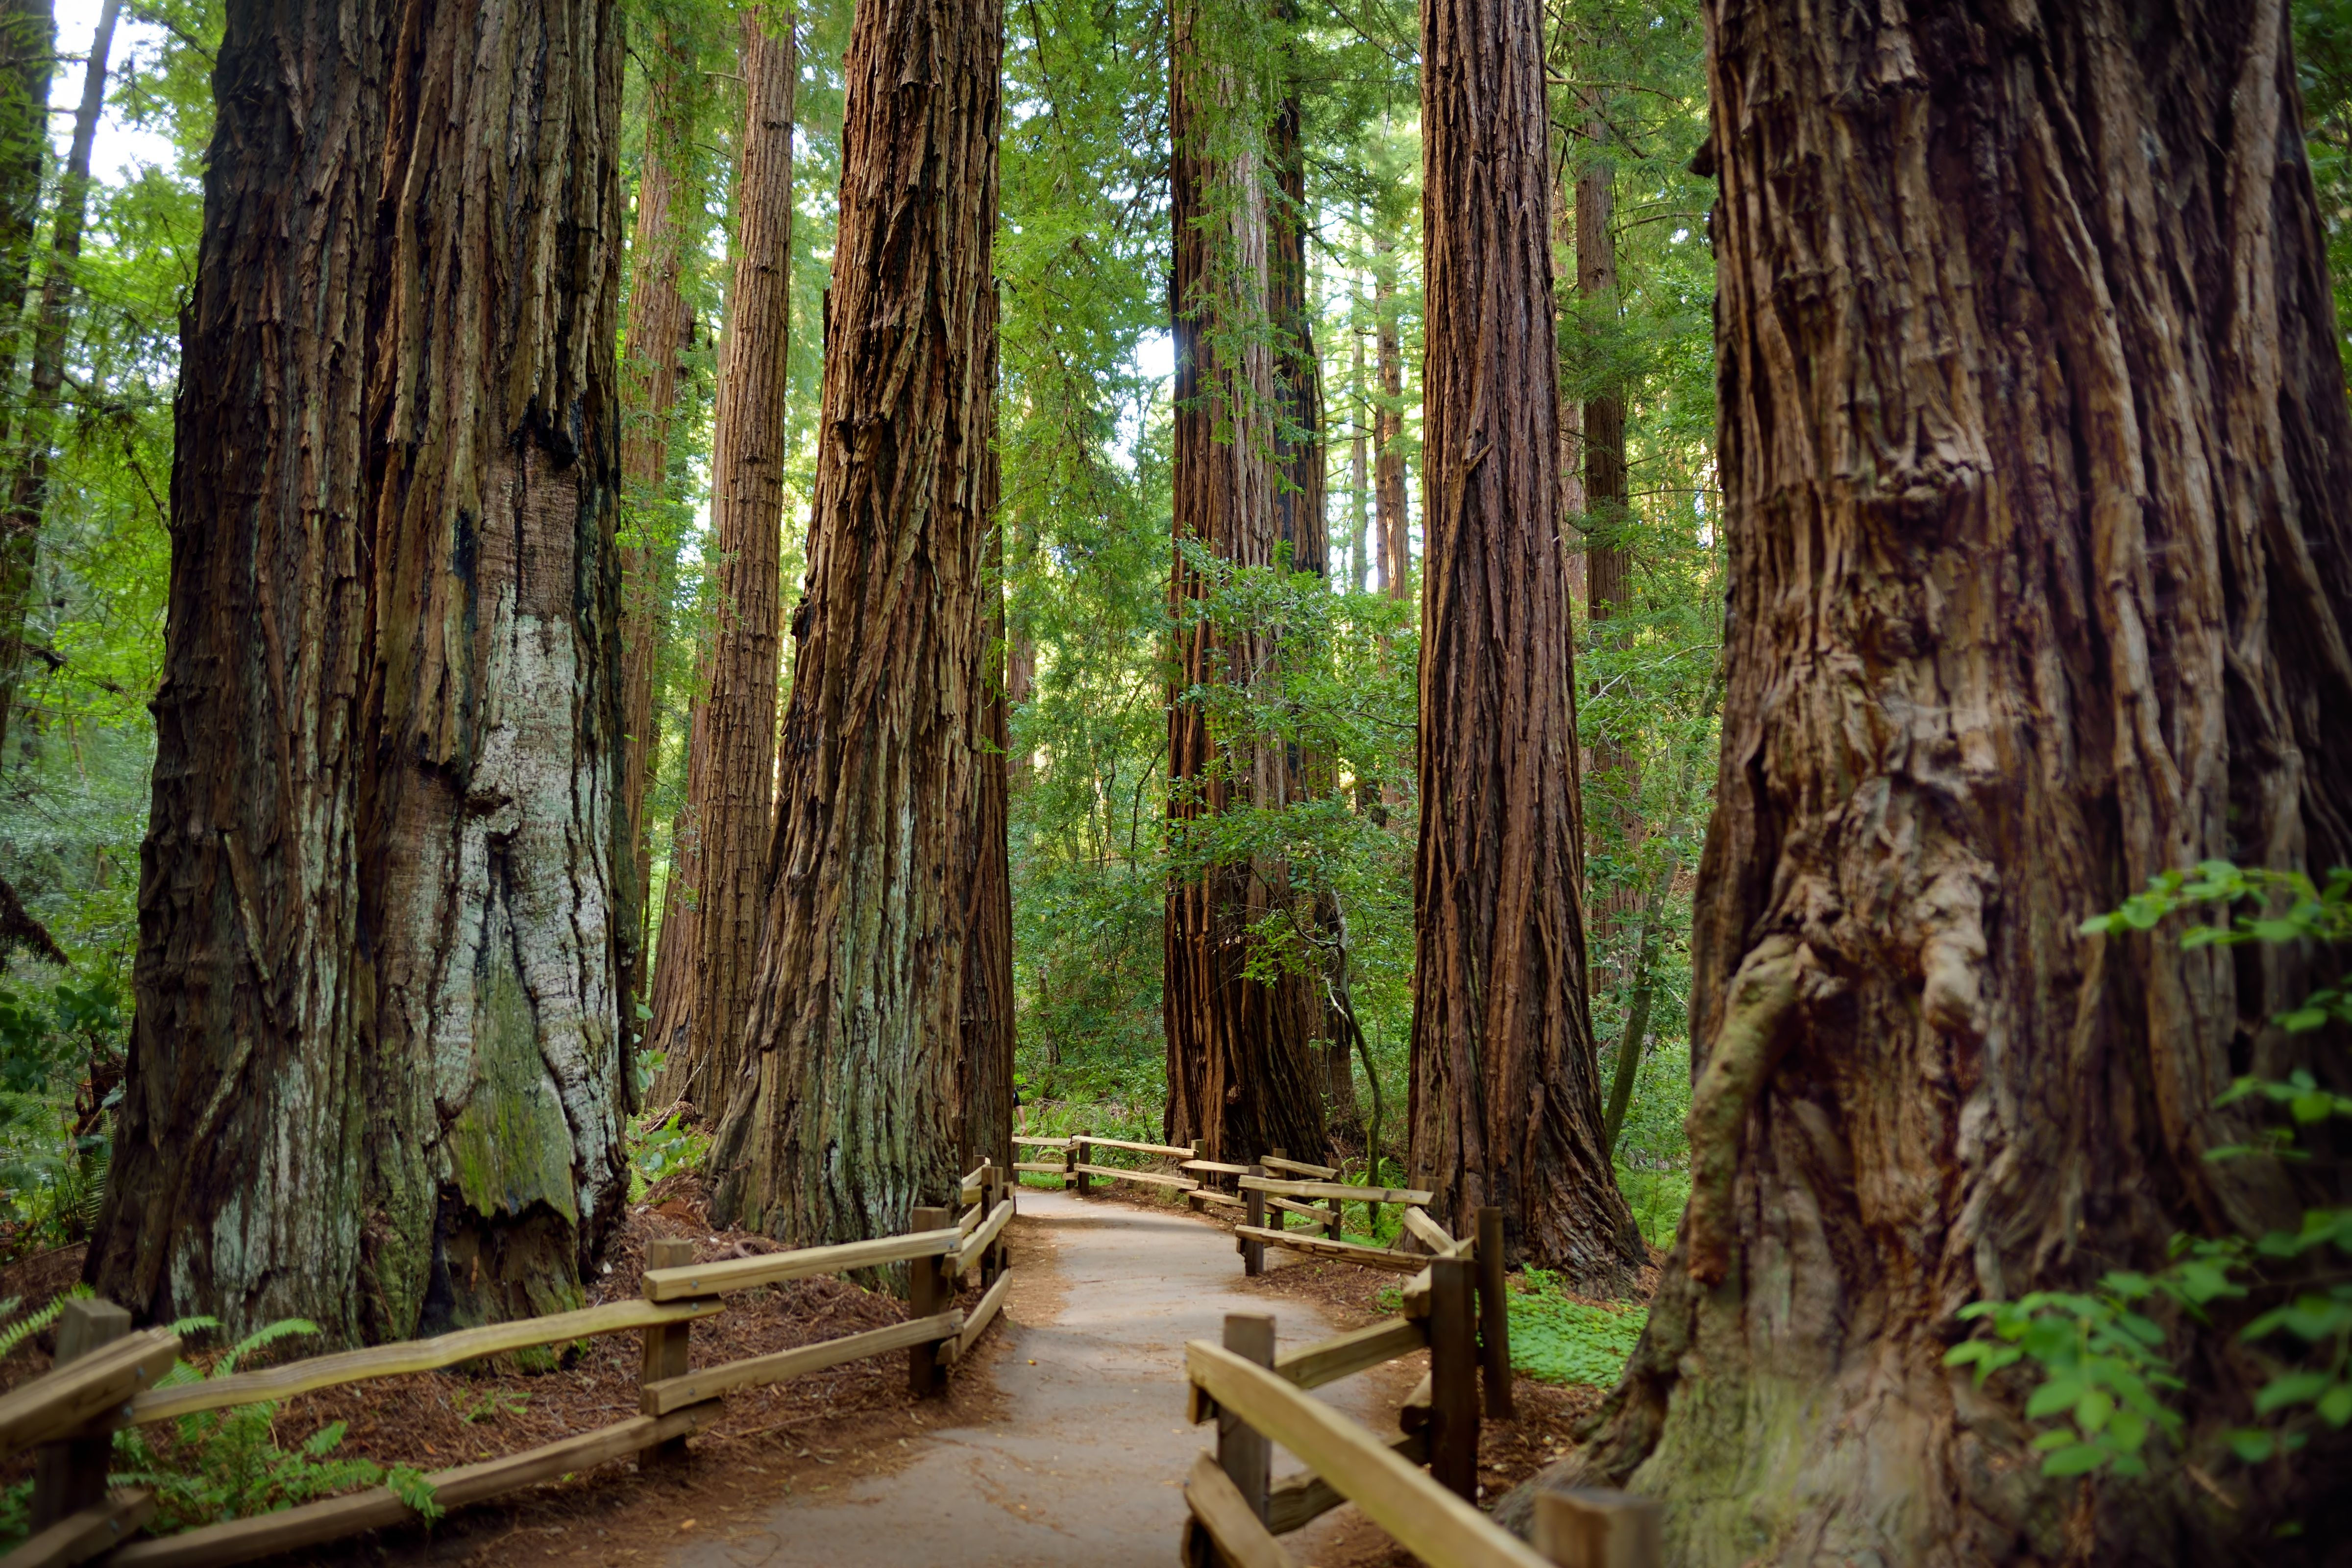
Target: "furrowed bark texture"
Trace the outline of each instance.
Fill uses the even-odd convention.
[[[733,1100],[714,1149],[716,1214],[802,1246],[902,1229],[913,1206],[947,1202],[957,1175],[957,1082],[970,841],[975,810],[974,720],[989,619],[984,563],[992,487],[993,280],[1002,8],[992,0],[874,0],[857,9],[848,52],[840,219],[832,285],[807,593],[793,616],[798,646],[782,734],[782,782],[767,923],[749,1027],[757,1089]]]
[[[9,721],[24,671],[26,630],[37,565],[38,535],[44,519],[77,270],[87,213],[90,163],[121,0],[104,0],[94,32],[53,224],[50,258],[35,321],[30,375],[25,404],[16,424],[19,436],[5,517],[0,517],[0,757],[5,757]]]
[[[719,558],[717,622],[702,668],[691,720],[687,801],[673,849],[672,879],[679,894],[667,910],[661,944],[686,956],[658,970],[648,1039],[667,1057],[656,1099],[689,1100],[715,1122],[745,1086],[744,1027],[765,910],[767,856],[772,837],[780,635],[779,582],[789,357],[793,97],[798,70],[793,13],[753,9],[743,16],[740,58],[746,84],[745,120],[736,185],[737,254],[719,373],[712,462],[711,524]]]
[[[623,378],[625,512],[640,542],[624,546],[623,695],[625,734],[623,798],[631,850],[631,961],[621,994],[633,1029],[637,1004],[651,994],[646,960],[649,945],[651,844],[647,804],[658,763],[659,732],[654,696],[658,656],[667,622],[663,601],[675,547],[668,543],[669,447],[681,353],[693,327],[680,285],[685,248],[684,215],[693,212],[691,87],[665,35],[648,57],[646,142],[630,255],[630,281]]]
[[[1220,681],[1244,686],[1259,679],[1275,655],[1271,637],[1218,631],[1196,608],[1212,590],[1206,575],[1180,548],[1187,541],[1240,566],[1270,566],[1281,538],[1275,354],[1268,342],[1270,246],[1264,107],[1198,30],[1204,20],[1197,5],[1181,2],[1174,10],[1171,67],[1176,340],[1174,539],[1171,586],[1177,671],[1170,700],[1170,814],[1175,831],[1243,806],[1279,807],[1293,796],[1294,770],[1286,747],[1265,737],[1215,735],[1204,705],[1184,693]],[[1314,1047],[1321,1006],[1297,979],[1270,984],[1245,976],[1249,928],[1291,897],[1285,869],[1267,861],[1220,859],[1170,885],[1164,929],[1163,1006],[1169,1092],[1163,1134],[1172,1142],[1205,1142],[1212,1158],[1254,1157],[1279,1146],[1311,1161],[1326,1142]]]
[[[2129,940],[2075,934],[2158,872],[2210,858],[2315,871],[2352,861],[2351,432],[2282,4],[2184,4],[2154,13],[2102,0],[1914,8],[1712,0],[1721,453],[1730,555],[1724,750],[1696,919],[1694,1198],[1645,1334],[1585,1471],[1664,1498],[1676,1563],[2181,1563],[2323,1560],[2345,1539],[2339,1458],[2258,1469],[2231,1463],[2219,1439],[2265,1375],[2242,1362],[2228,1316],[2182,1363],[2200,1422],[2142,1483],[2042,1479],[2017,1382],[1980,1390],[1940,1363],[1969,1300],[2090,1287],[2105,1270],[2160,1263],[2171,1236],[2294,1226],[2291,1167],[2203,1157],[2262,1120],[2211,1105],[2238,1073],[2281,1077],[2295,1058],[2270,1020],[2316,982],[2287,949],[2179,949],[2179,923]]]
[[[1564,1272],[1588,1290],[1624,1287],[1647,1257],[1607,1160],[1585,985],[1585,937],[1576,886],[1580,857],[1568,603],[1558,528],[1558,391],[1549,242],[1549,169],[1538,0],[1433,0],[1423,9],[1423,134],[1427,319],[1424,549],[1419,770],[1422,811],[1415,874],[1417,932],[1411,1116],[1413,1181],[1438,1193],[1434,1212],[1455,1235],[1467,1234],[1482,1205],[1501,1206],[1510,1254]]]
[[[173,566],[151,826],[143,851],[136,1016],[111,1188],[88,1268],[104,1292],[156,1319],[209,1311],[238,1329],[299,1313],[345,1341],[577,1304],[577,1272],[623,1198],[622,942],[612,889],[626,846],[620,796],[618,480],[613,385],[620,50],[608,9],[589,0],[420,9],[320,1],[231,6],[216,73],[218,106],[196,287],[186,313],[173,484]]]

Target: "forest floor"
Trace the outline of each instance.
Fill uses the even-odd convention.
[[[908,1395],[903,1352],[730,1397],[726,1417],[695,1439],[685,1464],[643,1474],[623,1462],[499,1503],[458,1511],[430,1530],[396,1531],[288,1562],[702,1568],[824,1563],[1024,1565],[1173,1559],[1183,1514],[1181,1479],[1213,1433],[1184,1425],[1183,1342],[1219,1336],[1225,1312],[1272,1311],[1284,1347],[1371,1321],[1395,1277],[1270,1250],[1265,1276],[1245,1279],[1226,1226],[1160,1204],[1024,1188],[1009,1239],[1014,1276],[1003,1316],[936,1400]],[[637,1352],[633,1336],[607,1336],[551,1373],[496,1367],[377,1382],[290,1401],[272,1424],[289,1449],[331,1420],[349,1423],[341,1452],[430,1468],[527,1447],[634,1414]],[[899,1302],[823,1279],[735,1298],[736,1311],[696,1325],[695,1361],[704,1364],[829,1338],[903,1316]],[[1517,1421],[1485,1424],[1480,1470],[1486,1501],[1559,1455],[1601,1391],[1554,1386],[1515,1379]],[[661,1190],[634,1212],[596,1294],[606,1300],[633,1295],[646,1240],[690,1235],[702,1259],[772,1247],[763,1237],[710,1232],[690,1180]],[[1391,1568],[1412,1561],[1349,1506],[1285,1541],[1306,1568]],[[1319,1391],[1333,1405],[1378,1430],[1392,1432],[1401,1403],[1425,1367],[1425,1352]],[[4,1381],[17,1381],[47,1363],[37,1350],[14,1357]],[[1278,1452],[1276,1474],[1297,1468]]]

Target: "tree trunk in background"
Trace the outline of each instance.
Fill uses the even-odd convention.
[[[1350,457],[1350,586],[1355,593],[1364,593],[1368,585],[1369,462],[1367,421],[1369,407],[1363,332],[1351,330],[1351,357],[1349,388],[1351,401]]]
[[[10,450],[16,428],[15,379],[39,216],[44,167],[48,147],[48,97],[56,51],[52,0],[10,0],[0,7],[0,452]],[[0,523],[0,763],[5,763],[5,748],[15,683],[22,673],[24,627],[37,551],[37,531],[19,532]]]
[[[1663,1498],[1675,1563],[2171,1563],[2326,1561],[2346,1539],[2340,1452],[2258,1468],[2231,1463],[2221,1440],[2267,1374],[2246,1360],[2229,1306],[2179,1360],[2197,1421],[2178,1444],[2150,1442],[2145,1482],[2042,1478],[2015,1381],[1983,1388],[1942,1363],[1968,1301],[2089,1288],[2105,1270],[2158,1266],[2173,1236],[2289,1228],[2319,1189],[2275,1161],[2207,1157],[2255,1133],[2262,1113],[2212,1104],[2240,1073],[2283,1079],[2323,1037],[2284,1037],[2269,1021],[2337,973],[2289,948],[2179,950],[2179,921],[2129,938],[2075,934],[2159,872],[2211,858],[2315,873],[2352,861],[2352,435],[2283,3],[2182,5],[2157,26],[2115,0],[2032,7],[1952,5],[1916,27],[1874,5],[1711,0],[1720,464],[1730,553],[1723,759],[1695,911],[1693,1200],[1636,1353],[1581,1473]]]
[[[143,848],[136,1012],[108,1202],[87,1265],[100,1289],[152,1319],[215,1313],[234,1331],[299,1314],[341,1341],[579,1305],[578,1271],[624,1203],[623,931],[614,891],[628,849],[622,804],[616,409],[613,406],[621,52],[609,9],[590,0],[451,5],[425,17],[348,0],[276,7],[239,1],[228,9],[196,284],[185,314],[173,477],[172,586],[150,830]]]
[[[1411,579],[1406,466],[1402,447],[1404,391],[1393,241],[1383,229],[1374,231],[1374,303],[1380,397],[1374,418],[1375,505],[1381,552],[1382,585],[1390,598],[1403,600],[1411,595]]]
[[[992,515],[999,517],[999,559],[1003,557],[1003,535],[1010,533],[1014,580],[1003,592],[1006,617],[1011,621],[1005,639],[1004,693],[1009,731],[1009,713],[1029,701],[1034,692],[1037,657],[1034,640],[1026,625],[1012,615],[1012,604],[1020,592],[1019,585],[1034,559],[1036,533],[1034,523],[1024,527],[992,509]],[[1033,773],[1033,755],[1025,746],[1007,756],[1008,791],[1015,795],[1026,788]]]
[[[1008,833],[1008,697],[1005,679],[1005,620],[1002,531],[989,525],[983,547],[981,596],[984,616],[982,668],[970,688],[973,806],[965,831],[963,954],[957,1079],[960,1170],[970,1171],[984,1157],[1010,1173],[1013,1154],[1013,1079],[1016,1045]],[[992,443],[984,460],[982,518],[1001,517],[1001,461]],[[992,290],[986,301],[988,320],[982,332],[989,357],[984,384],[992,389],[997,384],[996,334],[999,303]]]
[[[1589,564],[1581,539],[1587,503],[1583,479],[1583,410],[1581,402],[1563,394],[1560,405],[1560,510],[1563,520],[1560,532],[1570,607],[1586,603],[1589,592]],[[1567,135],[1559,135],[1553,190],[1552,240],[1556,308],[1575,285],[1577,262],[1576,219],[1578,205],[1568,179]],[[1555,331],[1564,357],[1570,341],[1562,308],[1555,316]]]
[[[5,759],[10,719],[24,672],[26,628],[34,587],[39,531],[46,510],[58,406],[60,400],[78,266],[86,219],[90,163],[98,121],[103,105],[112,37],[121,0],[104,0],[93,34],[67,164],[60,182],[49,262],[37,314],[29,384],[17,428],[18,442],[5,516],[0,518],[0,759]]]
[[[624,548],[623,694],[625,742],[623,792],[634,872],[629,927],[635,934],[623,994],[628,1028],[636,1031],[635,1005],[651,995],[646,963],[649,936],[651,844],[646,805],[658,764],[659,738],[655,693],[659,651],[668,626],[665,600],[676,552],[669,523],[669,440],[681,353],[692,322],[680,286],[686,243],[680,211],[695,212],[697,191],[684,173],[694,155],[693,88],[665,36],[647,58],[646,131],[631,252],[625,359],[623,364],[625,514],[640,542]]]
[[[659,1101],[689,1100],[714,1123],[744,1089],[748,1053],[742,1037],[766,904],[766,859],[772,837],[780,637],[778,602],[789,353],[794,89],[798,73],[794,13],[745,12],[739,56],[746,84],[745,119],[736,183],[736,258],[718,384],[712,467],[711,531],[719,563],[715,624],[692,711],[686,805],[673,848],[671,886],[678,891],[666,910],[648,1040],[667,1058],[654,1097]]]
[[[1271,565],[1283,535],[1281,401],[1269,333],[1274,238],[1264,180],[1265,115],[1237,70],[1213,56],[1218,42],[1199,37],[1200,9],[1186,0],[1175,7],[1171,49],[1171,191],[1175,243],[1175,399],[1174,537],[1242,566]],[[1204,1141],[1213,1160],[1324,1148],[1322,1094],[1312,1045],[1321,1014],[1301,984],[1266,984],[1244,976],[1249,928],[1291,899],[1286,873],[1277,863],[1220,861],[1171,879],[1165,914],[1163,1000],[1169,1095],[1163,1126],[1170,1142]],[[1170,819],[1180,839],[1185,825],[1247,805],[1279,806],[1291,798],[1295,770],[1286,748],[1257,736],[1215,736],[1203,706],[1181,694],[1197,686],[1255,681],[1273,658],[1270,637],[1220,635],[1195,609],[1212,590],[1203,574],[1179,551],[1172,557],[1171,597],[1177,670],[1170,703]]]
[[[1482,1205],[1501,1206],[1511,1256],[1561,1271],[1582,1290],[1622,1290],[1647,1257],[1608,1161],[1585,989],[1585,939],[1577,892],[1580,846],[1569,610],[1558,527],[1558,387],[1549,250],[1549,165],[1538,0],[1431,0],[1423,12],[1423,216],[1426,255],[1425,508],[1419,749],[1421,825],[1415,869],[1416,953],[1411,1110],[1412,1182],[1438,1194],[1432,1212],[1455,1234],[1466,1234]]]
[[[1632,557],[1627,537],[1629,524],[1624,404],[1622,389],[1611,385],[1586,400],[1580,409],[1587,542],[1584,556],[1587,621],[1596,647],[1610,637],[1610,617],[1630,600]],[[1611,861],[1623,861],[1639,836],[1640,824],[1631,798],[1638,784],[1633,757],[1620,741],[1597,725],[1589,736],[1584,756],[1585,845]],[[1574,197],[1579,292],[1590,311],[1609,317],[1616,314],[1617,272],[1612,219],[1613,168],[1599,161],[1583,170]],[[1623,979],[1633,957],[1617,953],[1612,939],[1636,901],[1635,890],[1605,870],[1602,887],[1585,886],[1601,975]],[[1597,115],[1588,124],[1588,137],[1597,144],[1606,137],[1607,126]]]
[[[846,58],[840,215],[830,302],[807,591],[793,617],[798,646],[782,735],[782,785],[766,925],[747,1038],[755,1053],[756,1091],[734,1098],[714,1148],[716,1215],[803,1246],[903,1229],[912,1206],[949,1202],[958,1175],[958,1065],[977,786],[973,732],[991,616],[986,556],[992,489],[993,279],[1003,12],[995,0],[871,0],[857,7]]]

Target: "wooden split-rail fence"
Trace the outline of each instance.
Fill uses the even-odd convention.
[[[164,1384],[181,1342],[162,1329],[132,1333],[127,1311],[105,1300],[68,1301],[58,1326],[57,1363],[50,1372],[0,1397],[0,1457],[37,1447],[31,1538],[0,1561],[0,1568],[49,1568],[97,1560],[112,1568],[215,1568],[414,1521],[419,1514],[386,1486],[163,1537],[139,1537],[155,1505],[146,1490],[107,1489],[113,1433],[121,1428],[364,1382],[453,1367],[488,1356],[624,1331],[643,1335],[639,1415],[520,1453],[426,1475],[440,1510],[475,1503],[635,1454],[641,1469],[678,1463],[688,1437],[718,1416],[725,1393],[779,1382],[866,1357],[906,1350],[911,1389],[928,1395],[943,1386],[947,1368],[967,1352],[997,1315],[1012,1279],[1003,1235],[1014,1212],[1008,1173],[988,1163],[961,1180],[957,1208],[918,1208],[905,1235],[696,1264],[690,1241],[659,1240],[647,1245],[642,1299],[318,1357],[228,1376]],[[909,1321],[810,1345],[697,1370],[690,1365],[692,1324],[726,1310],[730,1294],[790,1280],[903,1263],[910,1268]],[[952,1305],[958,1281],[977,1270],[985,1290],[969,1313]]]
[[[1229,1314],[1221,1345],[1195,1340],[1185,1350],[1192,1421],[1216,1421],[1216,1448],[1200,1455],[1183,1485],[1190,1511],[1181,1552],[1188,1568],[1294,1568],[1280,1538],[1349,1500],[1430,1568],[1659,1568],[1662,1517],[1657,1503],[1622,1493],[1555,1488],[1538,1494],[1533,1547],[1502,1530],[1476,1507],[1481,1391],[1486,1415],[1507,1420],[1511,1398],[1498,1208],[1480,1209],[1475,1236],[1457,1242],[1415,1206],[1408,1227],[1433,1250],[1402,1291],[1399,1316],[1277,1355],[1273,1317]],[[1425,1348],[1430,1369],[1406,1400],[1397,1438],[1383,1440],[1307,1392]],[[1271,1456],[1277,1445],[1306,1463],[1305,1473],[1278,1484],[1272,1480]]]

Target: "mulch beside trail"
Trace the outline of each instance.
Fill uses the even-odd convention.
[[[728,1396],[723,1415],[694,1438],[685,1465],[641,1476],[629,1459],[451,1515],[434,1528],[391,1531],[282,1559],[290,1563],[574,1562],[654,1561],[688,1532],[722,1529],[758,1498],[764,1508],[793,1489],[823,1490],[850,1475],[891,1469],[906,1457],[906,1441],[929,1428],[985,1421],[997,1400],[987,1369],[999,1337],[992,1333],[951,1375],[944,1397],[919,1401],[908,1393],[903,1350]],[[434,1470],[509,1455],[637,1415],[640,1337],[605,1334],[563,1350],[556,1371],[526,1372],[505,1355],[469,1367],[353,1384],[289,1399],[272,1418],[278,1444],[289,1450],[331,1422],[347,1423],[338,1454]],[[707,1366],[834,1339],[906,1320],[904,1302],[839,1279],[821,1277],[730,1295],[727,1312],[694,1322],[692,1364]],[[637,1297],[646,1243],[659,1237],[691,1237],[698,1263],[780,1250],[768,1237],[709,1228],[699,1190],[688,1176],[662,1184],[628,1214],[586,1296],[591,1306]],[[20,1351],[0,1373],[13,1383],[47,1367],[47,1352]],[[254,1365],[318,1353],[296,1339]],[[30,1454],[0,1469],[0,1485],[30,1475]],[[980,1293],[971,1288],[958,1300],[969,1310]]]

